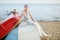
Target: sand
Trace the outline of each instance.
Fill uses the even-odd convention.
[[[39,23],[42,28],[47,34],[52,35],[52,36],[43,37],[40,39],[45,40],[60,40],[60,22],[47,22],[41,21],[43,22],[39,21]]]
[[[52,36],[43,37],[42,40],[60,40],[60,22],[43,22],[39,21],[39,23],[40,25],[47,34],[52,35]]]

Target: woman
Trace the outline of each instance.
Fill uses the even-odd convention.
[[[25,4],[24,9],[22,13],[22,17],[23,16],[25,21],[29,24],[29,22],[33,22],[34,23],[35,22],[32,16],[30,11],[29,10],[28,5],[26,5]]]
[[[28,5],[26,5],[25,4],[24,9],[22,13],[22,21],[20,25],[19,24],[18,33],[18,40],[40,40],[40,37],[47,36],[47,35],[42,29],[39,25],[37,21],[34,19],[33,18],[28,8]],[[39,32],[38,33],[38,31],[39,31]],[[40,36],[39,37],[39,35],[40,35]]]

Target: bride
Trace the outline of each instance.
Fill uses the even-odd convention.
[[[24,9],[22,13],[22,17],[20,25],[18,27],[18,40],[41,40],[40,37],[48,36],[43,30],[36,20],[33,18],[31,12],[30,12],[27,4],[26,6],[25,4]]]
[[[50,35],[47,35],[38,23],[32,16],[32,15],[28,7],[28,5],[26,5],[25,4],[24,9],[21,16],[22,16],[22,18],[20,24],[17,26],[19,27],[17,27],[10,32],[5,39],[5,40],[9,40],[7,39],[12,40],[41,40],[40,36],[41,37],[48,36]]]

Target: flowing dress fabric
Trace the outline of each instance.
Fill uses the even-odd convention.
[[[23,20],[18,27],[18,40],[40,40],[39,32],[38,31],[36,26],[30,18],[29,16],[29,12],[28,14],[23,16],[22,20]]]
[[[17,27],[10,32],[5,39],[6,40],[41,40],[40,37],[44,36],[42,35],[46,36],[47,35],[39,25],[36,20],[35,24],[31,19],[29,15],[29,14],[28,12],[27,16],[23,16],[21,20],[22,20],[20,24],[17,26],[19,27]]]
[[[36,27],[36,25],[32,24],[28,24],[24,22],[22,22],[18,27],[18,40],[40,40],[40,37],[38,31]]]

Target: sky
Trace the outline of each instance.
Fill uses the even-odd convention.
[[[0,0],[0,3],[6,3],[11,4],[9,3],[13,4],[17,3],[15,4],[26,3],[31,3],[29,4],[36,3],[51,3],[49,4],[54,3],[52,4],[56,3],[60,3],[60,0]]]

